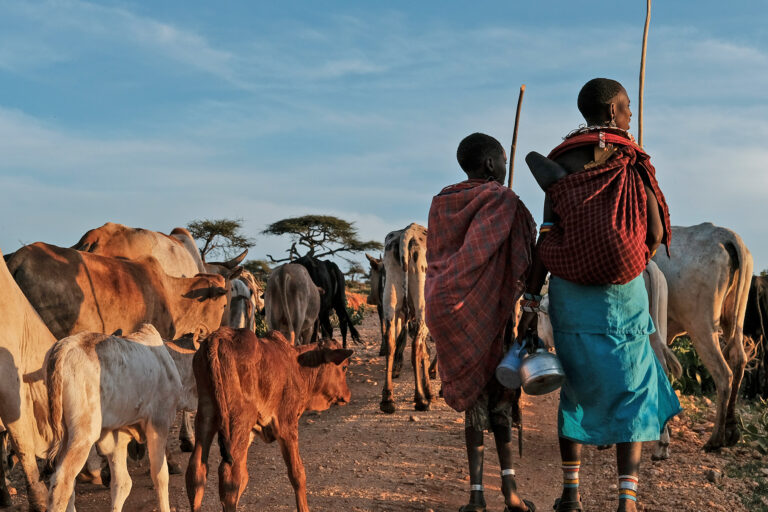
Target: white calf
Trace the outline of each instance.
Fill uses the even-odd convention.
[[[91,446],[95,443],[100,453],[108,458],[111,474],[112,512],[120,512],[132,486],[126,463],[127,444],[133,437],[147,442],[152,478],[158,497],[160,512],[169,512],[168,485],[168,471],[165,450],[168,430],[174,419],[177,410],[194,410],[197,405],[195,381],[192,372],[193,351],[181,348],[173,343],[164,343],[153,326],[144,324],[139,331],[123,338],[94,333],[83,333],[59,340],[48,354],[45,367],[54,440],[48,458],[54,463],[55,471],[51,478],[48,512],[74,512],[74,484],[77,473],[85,463]]]

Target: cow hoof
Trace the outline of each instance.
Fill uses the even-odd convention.
[[[101,485],[103,480],[102,476],[100,472],[92,471],[94,472],[83,470],[76,477],[76,481],[82,483],[87,483],[95,485]]]
[[[714,452],[719,451],[721,447],[722,449],[723,444],[720,442],[711,439],[704,445],[703,450],[706,452]]]
[[[669,459],[669,454],[670,453],[666,452],[665,453],[657,454],[655,453],[651,455],[651,460],[654,461],[658,461],[665,460]]]
[[[194,448],[194,444],[191,440],[187,439],[180,439],[180,451],[183,452],[188,452],[186,453],[192,452]]]
[[[180,464],[176,462],[173,462],[167,461],[168,469],[169,474],[173,475],[177,475],[182,474],[182,468]]]
[[[611,444],[607,445],[598,445],[597,448],[599,450],[606,450],[611,448],[614,446]]]
[[[737,444],[741,438],[740,430],[736,427],[726,427],[725,440],[724,446],[733,446]]]
[[[430,410],[430,402],[421,402],[417,401],[415,404],[415,410],[420,411],[426,411]]]
[[[382,400],[380,403],[380,410],[385,413],[389,414],[393,414],[396,410],[396,406],[392,400]]]

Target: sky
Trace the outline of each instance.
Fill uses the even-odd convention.
[[[431,198],[445,186],[465,179],[454,157],[459,140],[475,131],[486,132],[510,146],[519,85],[526,84],[516,156],[514,189],[540,222],[543,197],[522,160],[527,151],[547,152],[583,122],[575,103],[584,82],[601,75],[624,83],[634,110],[632,131],[636,133],[639,64],[645,1],[454,2],[446,1],[205,2],[194,0],[153,2],[56,0],[21,2],[0,0],[0,249],[6,253],[37,240],[70,247],[88,230],[109,221],[166,232],[196,219],[242,218],[245,233],[257,241],[248,258],[283,255],[289,240],[260,234],[269,223],[292,215],[330,214],[355,222],[362,238],[383,241],[386,233],[415,221],[425,225]],[[756,272],[768,267],[768,174],[764,171],[768,158],[768,2],[657,2],[653,8],[646,64],[644,140],[670,207],[673,226],[711,222],[739,233],[752,253]]]

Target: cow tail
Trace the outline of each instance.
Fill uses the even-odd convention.
[[[405,326],[407,329],[407,319],[409,318],[408,307],[409,303],[408,299],[409,285],[409,272],[408,272],[410,264],[410,243],[413,236],[413,232],[411,229],[412,225],[410,225],[404,230],[400,245],[400,262],[404,272],[404,309],[406,321]]]
[[[751,255],[738,235],[735,240],[727,242],[724,245],[731,258],[734,275],[733,283],[728,292],[725,305],[726,309],[723,313],[729,317],[728,332],[723,333],[728,343],[734,342],[736,332],[743,330],[743,323],[752,276],[753,262]],[[732,309],[727,307],[732,303]]]
[[[52,348],[48,356],[46,363],[46,385],[48,393],[49,420],[52,433],[52,438],[49,450],[47,456],[47,466],[54,467],[56,459],[61,450],[65,433],[66,426],[63,420],[63,381],[62,376],[64,355],[66,344],[58,341]]]
[[[213,389],[214,403],[220,419],[219,436],[219,445],[221,453],[222,461],[232,465],[233,461],[231,451],[230,417],[225,391],[224,382],[222,376],[221,363],[218,352],[220,337],[217,333],[208,338],[207,357],[210,371],[211,383]]]
[[[296,345],[298,341],[297,337],[296,326],[294,326],[293,319],[291,316],[291,312],[287,302],[287,298],[289,283],[291,281],[291,277],[289,273],[283,272],[284,277],[281,288],[280,299],[281,300],[284,314],[287,318],[292,334],[290,341],[291,345]],[[313,282],[312,286],[314,286]]]

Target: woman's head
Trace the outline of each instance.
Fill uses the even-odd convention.
[[[619,82],[605,78],[595,78],[586,83],[578,94],[578,108],[589,125],[608,125],[614,122],[617,127],[625,130],[629,130],[631,117],[630,102],[625,89]]]

